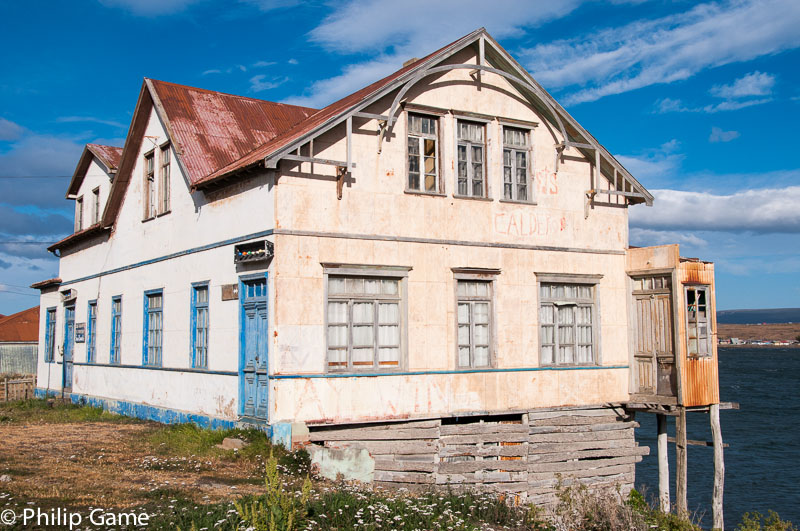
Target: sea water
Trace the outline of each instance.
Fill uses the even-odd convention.
[[[720,399],[724,402],[739,402],[740,410],[721,410],[720,415],[723,441],[731,446],[724,449],[725,473],[724,496],[724,514],[726,529],[734,529],[744,513],[757,511],[766,515],[768,510],[774,510],[784,519],[800,526],[800,348],[733,348],[719,348]],[[710,528],[714,468],[712,447],[688,446],[688,508],[700,518],[702,527]],[[636,489],[645,490],[648,499],[658,497],[658,472],[656,438],[656,418],[654,414],[638,413],[635,419],[642,425],[635,430],[638,444],[650,446],[651,452],[636,466]],[[688,439],[711,441],[708,413],[687,413]],[[674,509],[675,489],[675,444],[669,443],[670,471],[670,492]],[[674,437],[674,418],[668,417],[669,434]]]

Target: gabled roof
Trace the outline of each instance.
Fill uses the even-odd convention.
[[[111,174],[116,173],[122,154],[123,148],[96,144],[86,144],[70,183],[67,191],[66,198],[74,198],[78,192],[91,162],[93,158],[97,158],[98,160],[105,168],[106,173]]]
[[[616,191],[631,203],[652,203],[652,195],[496,42],[483,27],[422,58],[407,65],[390,75],[318,111],[312,109],[270,102],[148,79],[144,80],[119,166],[103,216],[102,229],[110,229],[115,222],[134,168],[151,109],[156,110],[175,149],[177,161],[193,188],[202,188],[234,176],[251,168],[274,162],[383,97],[399,89],[397,100],[415,83],[427,76],[453,68],[466,68],[491,72],[503,76],[524,95],[543,117],[561,131],[564,141],[556,149],[576,149],[589,159],[599,161],[600,172],[616,184],[623,183],[624,187]],[[476,46],[480,52],[479,64],[436,66],[467,46]],[[73,235],[52,247],[59,248],[95,233],[91,231],[78,239]],[[387,126],[392,127],[396,111],[398,101],[394,101]]]
[[[155,109],[173,145],[178,163],[192,186],[210,174],[238,159],[316,113],[315,109],[249,98],[145,78],[127,137],[117,176],[113,184],[103,216],[102,225],[107,228],[113,225],[123,200],[140,148],[151,110]]]
[[[233,162],[314,114],[318,110],[309,108],[243,97],[155,80],[145,80],[154,90],[159,114],[167,126],[169,136],[182,156],[188,179],[194,184],[223,167]]]
[[[39,313],[39,306],[1,318],[0,321],[0,342],[33,342],[38,341]]]

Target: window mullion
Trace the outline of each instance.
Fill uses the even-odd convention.
[[[352,362],[353,350],[353,307],[354,299],[350,298],[348,300],[348,316],[347,320],[348,324],[347,356],[347,367],[349,371],[352,371],[353,366]]]

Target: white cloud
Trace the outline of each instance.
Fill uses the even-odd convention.
[[[379,0],[348,0],[309,33],[311,40],[336,53],[370,53],[374,59],[345,66],[341,74],[315,83],[302,94],[286,99],[287,103],[321,108],[399,69],[404,61],[413,57],[421,57],[484,25],[496,39],[521,34],[523,30],[567,15],[586,0],[567,0],[556,2],[519,2],[512,0],[497,0],[493,2],[478,0],[409,0],[405,2],[387,2]],[[434,30],[431,21],[436,21]]]
[[[720,142],[728,142],[733,140],[739,137],[740,133],[734,130],[730,131],[724,131],[720,128],[712,125],[712,130],[708,141],[713,143]]]
[[[565,97],[566,104],[593,101],[609,95],[617,94],[659,83],[670,83],[688,78],[705,69],[748,60],[800,46],[800,33],[796,29],[800,19],[800,3],[795,0],[730,0],[726,2],[700,4],[686,12],[657,19],[633,22],[619,28],[609,28],[575,38],[555,41],[533,47],[522,54],[537,80],[550,89],[579,85],[586,87]]]
[[[800,186],[789,186],[784,188],[745,190],[726,195],[706,192],[695,192],[664,189],[660,190],[651,190],[655,198],[653,207],[645,209],[631,209],[630,214],[631,227],[660,230],[688,230],[775,233],[800,233],[800,211],[797,207],[800,202]]]
[[[275,78],[270,80],[266,80],[267,75],[254,75],[250,80],[250,92],[259,92],[276,88],[289,80],[289,77]]]
[[[714,96],[726,99],[733,99],[751,96],[766,96],[771,94],[776,80],[774,75],[755,71],[735,80],[732,84],[714,86],[709,92]]]
[[[266,12],[278,9],[293,7],[301,4],[301,0],[238,0],[242,3],[257,7],[261,12]]]
[[[263,61],[258,61],[253,64],[252,67],[257,68],[261,68],[271,66],[276,64],[276,62],[274,61],[265,61],[261,60]]]
[[[0,154],[0,175],[9,176],[37,176],[72,175],[84,146],[69,139],[45,135],[28,135],[11,145],[10,149],[4,153]]]
[[[0,141],[6,141],[15,140],[21,137],[25,131],[23,127],[7,119],[0,117]]]
[[[86,122],[97,123],[120,128],[124,128],[128,127],[124,124],[116,121],[87,116],[67,116],[65,117],[60,117],[56,119],[56,122],[61,123],[67,123]]]
[[[656,149],[649,150],[639,155],[615,155],[616,159],[638,180],[647,186],[647,182],[664,182],[670,179],[679,169],[684,156],[677,152],[680,143],[675,138]]]
[[[695,234],[683,231],[664,231],[632,227],[629,232],[629,236],[631,245],[640,246],[650,246],[672,244],[677,243],[691,245],[697,247],[704,247],[708,245],[708,242]]]

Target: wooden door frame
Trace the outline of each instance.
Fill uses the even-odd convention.
[[[267,318],[269,324],[269,292],[268,272],[262,273],[239,275],[238,291],[239,297],[239,370],[239,404],[238,411],[240,418],[245,416],[244,412],[245,402],[245,388],[244,373],[246,352],[245,351],[246,342],[245,301],[245,285],[251,281],[264,279],[265,283],[265,290]],[[263,419],[247,416],[247,418],[253,418],[269,423],[269,358],[268,353],[269,329],[269,325],[267,327],[267,337],[264,338],[267,346],[265,354],[266,358],[267,378],[266,398],[267,406],[266,416]]]

